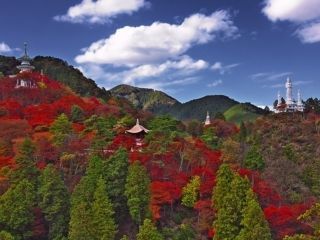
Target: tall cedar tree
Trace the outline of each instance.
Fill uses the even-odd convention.
[[[53,135],[53,143],[57,146],[59,147],[64,145],[66,142],[68,138],[68,137],[72,132],[72,125],[67,116],[63,113],[55,120],[51,126],[50,131]]]
[[[94,195],[97,185],[98,180],[102,173],[102,161],[100,157],[96,156],[92,156],[89,161],[89,165],[87,168],[85,175],[76,186],[71,198],[71,205],[69,229],[69,240],[84,239],[93,239],[93,235],[92,216],[92,212],[91,205],[94,200]]]
[[[258,146],[255,145],[251,147],[245,157],[244,162],[245,167],[246,167],[253,170],[261,170],[265,167],[265,163],[262,155],[260,151],[259,150]]]
[[[198,176],[193,176],[189,183],[183,188],[182,193],[182,205],[192,208],[197,200],[198,199],[200,184],[201,184],[200,177]]]
[[[125,187],[128,170],[128,156],[126,150],[121,148],[116,152],[108,159],[104,162],[103,171],[103,176],[106,181],[107,192],[109,197],[112,202],[117,216],[121,217],[126,209]]]
[[[17,168],[11,173],[10,178],[11,182],[14,183],[18,183],[24,179],[28,179],[31,183],[33,183],[35,188],[37,181],[37,179],[39,172],[36,167],[36,160],[34,155],[35,151],[35,147],[31,140],[27,137],[22,144],[19,149],[18,157],[15,159],[17,166]]]
[[[139,232],[137,235],[137,240],[162,240],[164,239],[162,235],[158,232],[157,228],[155,227],[150,219],[145,219],[143,224],[144,225],[140,226]]]
[[[115,119],[111,117],[111,118],[98,117],[97,115],[93,115],[88,119],[84,122],[86,127],[86,131],[94,131],[95,133],[95,137],[93,142],[92,147],[95,150],[100,150],[104,148],[112,139],[114,136],[113,128],[116,123]]]
[[[39,196],[40,200],[39,205],[41,208],[47,222],[48,222],[49,232],[48,239],[53,240],[58,240],[66,238],[68,233],[69,213],[70,205],[69,200],[69,196],[68,191],[63,181],[60,176],[59,172],[55,169],[53,165],[48,165],[42,173],[40,177]]]
[[[117,228],[113,217],[114,214],[113,207],[107,195],[106,190],[106,185],[104,180],[100,177],[97,183],[97,187],[94,195],[94,199],[92,207],[92,225],[94,226],[93,231],[93,240],[113,240],[117,231],[116,228]]]
[[[89,240],[94,239],[93,237],[93,233],[94,227],[92,224],[92,212],[90,207],[87,203],[83,202],[80,202],[76,205],[72,206],[71,211],[71,217],[69,225],[69,232],[68,239],[71,240]]]
[[[213,197],[214,199],[214,206],[217,211],[216,219],[214,223],[214,227],[216,231],[214,240],[229,240],[234,239],[239,234],[241,229],[242,213],[246,203],[246,193],[250,187],[249,181],[236,174],[234,174],[228,165],[223,164],[220,168],[218,172],[218,176],[216,188],[215,188]]]
[[[132,218],[139,226],[143,221],[148,213],[149,208],[150,196],[150,180],[147,171],[143,165],[142,166],[138,160],[129,166],[128,175],[126,180],[125,191],[125,195],[127,198],[127,205],[129,209],[130,214]]]
[[[27,180],[28,179],[23,179],[16,185],[11,186],[0,198],[0,226],[1,230],[5,230],[11,233],[17,239],[27,239],[32,236],[31,225],[33,222],[34,217],[33,212],[33,208],[35,204],[36,194],[34,189],[34,185]]]
[[[246,201],[246,205],[243,211],[243,218],[241,222],[241,226],[242,228],[239,235],[234,240],[272,240],[270,229],[268,223],[265,218],[263,211],[260,206],[259,202],[258,202],[254,192],[250,188],[247,192]]]

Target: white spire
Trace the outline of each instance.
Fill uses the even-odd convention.
[[[292,82],[289,76],[287,79],[286,86],[285,84],[286,88],[286,103],[287,105],[291,105],[293,104],[292,91]]]
[[[300,89],[298,91],[297,103],[298,107],[300,105],[302,105],[302,101]]]
[[[278,102],[277,106],[280,106],[282,101],[281,102],[281,98],[280,91],[278,91],[278,95],[277,96]]]
[[[211,123],[209,112],[208,110],[207,112],[207,117],[206,115],[205,125],[210,125]]]

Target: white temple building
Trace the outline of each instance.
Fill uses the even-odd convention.
[[[297,97],[297,102],[293,97],[293,93],[292,95],[293,90],[293,86],[292,81],[288,76],[286,83],[285,82],[286,92],[286,96],[285,103],[282,102],[280,92],[278,92],[278,102],[275,110],[276,110],[277,113],[284,112],[303,112],[304,110],[304,105],[302,101],[300,90],[298,90]]]
[[[27,49],[27,45],[28,44],[24,43],[24,56],[18,59],[21,61],[21,64],[16,67],[20,70],[20,73],[31,72],[35,69],[35,67],[31,65],[30,60],[31,62],[31,58],[28,56]],[[15,87],[16,88],[37,88],[37,84],[32,80],[26,79],[17,79],[17,81]]]

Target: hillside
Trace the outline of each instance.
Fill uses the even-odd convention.
[[[80,71],[67,63],[67,62],[57,58],[49,57],[38,56],[33,59],[31,63],[35,66],[35,70],[39,72],[42,70],[49,78],[54,79],[64,84],[69,87],[75,92],[83,96],[93,96],[104,99],[106,100],[110,98],[110,93],[104,89],[99,88],[95,82],[91,79],[86,78]],[[0,56],[0,70],[5,76],[18,73],[16,66],[20,63],[16,58],[12,57]]]
[[[164,92],[158,91],[151,89],[134,87],[129,85],[122,84],[115,87],[110,90],[112,96],[116,97],[125,98],[131,102],[136,108],[150,111],[156,113],[160,110],[158,109],[169,108],[175,104],[181,104],[177,100],[171,97]]]
[[[253,121],[257,119],[257,117],[258,117],[266,113],[264,110],[257,107],[249,103],[242,103],[233,106],[223,113],[227,121],[233,122],[237,124],[239,124],[242,122],[249,121]]]
[[[165,114],[163,113],[169,114],[176,118],[180,120],[187,120],[196,119],[200,121],[204,121],[207,111],[211,112],[210,113],[211,117],[214,117],[216,113],[220,112],[221,113],[225,112],[226,110],[239,103],[231,98],[221,95],[217,95],[213,96],[207,96],[197,99],[181,104],[174,104],[171,108],[167,109],[163,109],[158,113]]]
[[[305,212],[319,196],[319,128],[315,128],[320,117],[312,115],[272,115],[259,118],[255,123],[246,123],[246,131],[240,130],[235,124],[217,118],[208,126],[198,125],[201,129],[191,136],[184,123],[167,116],[153,116],[142,111],[136,111],[120,99],[112,98],[105,103],[95,98],[80,97],[63,84],[38,73],[19,73],[15,78],[5,77],[0,79],[0,235],[14,239],[47,239],[51,236],[73,239],[99,239],[103,232],[108,232],[110,239],[152,239],[138,237],[144,227],[162,239],[211,239],[219,231],[229,232],[221,221],[237,218],[229,225],[238,229],[246,214],[250,214],[249,206],[254,204],[258,223],[263,223],[263,228],[273,239],[280,240],[285,236],[299,233],[312,234],[312,226],[297,220],[298,216]],[[187,108],[204,105],[201,110],[219,111],[237,105],[236,101],[223,96],[210,96],[186,103]],[[131,127],[138,116],[140,123],[151,130],[142,141],[124,132]],[[14,88],[19,78],[34,82],[35,88]],[[252,146],[259,147],[259,152],[251,155],[248,162],[246,154]],[[218,102],[223,106],[216,106],[213,101]]]

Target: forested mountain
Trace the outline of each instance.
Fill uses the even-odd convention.
[[[155,116],[143,111],[138,111],[125,99],[112,97],[105,103],[94,97],[80,97],[61,83],[39,73],[20,73],[15,78],[3,77],[0,81],[0,239],[89,239],[135,239],[139,240],[156,239],[240,239],[273,239],[277,240],[318,239],[319,199],[319,166],[320,116],[313,112],[303,114],[299,113],[262,115],[252,122],[245,122],[238,126],[221,118],[213,120],[208,126],[195,122],[184,123],[169,116]],[[140,123],[151,130],[142,141],[124,132],[134,125],[136,117],[140,119]],[[18,79],[25,79],[36,84],[33,88],[14,88]],[[235,101],[219,96],[219,101],[238,107]],[[208,97],[201,100],[205,102],[216,98]]]
[[[67,62],[57,58],[49,57],[38,56],[33,59],[31,63],[35,66],[35,70],[39,72],[42,71],[49,77],[58,81],[64,84],[69,87],[75,92],[83,96],[92,96],[104,99],[106,100],[110,98],[110,93],[104,89],[99,88],[95,82],[91,79],[86,78],[81,72],[81,71],[68,64]],[[4,76],[16,74],[19,70],[15,67],[21,63],[15,58],[13,57],[0,56],[0,71]]]
[[[172,106],[176,104],[181,104],[177,100],[169,96],[163,92],[152,89],[134,87],[129,85],[122,84],[115,87],[110,90],[111,94],[115,97],[125,98],[131,102],[136,108],[150,111],[156,113],[160,111],[160,109],[166,108],[170,108]]]
[[[186,121],[193,120],[204,121],[205,118],[208,111],[213,119],[217,114],[221,115],[225,113],[225,117],[230,121],[237,123],[242,121],[255,120],[257,117],[267,113],[267,112],[249,103],[240,104],[240,103],[226,96],[218,95],[207,96],[197,99],[182,103],[162,92],[151,89],[140,88],[127,85],[120,85],[110,90],[111,94],[115,97],[125,98],[133,104],[136,108],[150,111],[155,114],[159,115],[168,114],[177,119]]]

